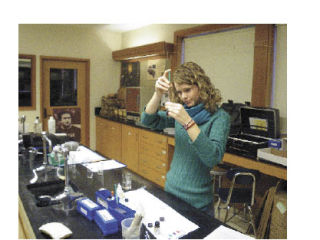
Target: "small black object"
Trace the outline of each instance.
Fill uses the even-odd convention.
[[[152,223],[148,223],[148,227],[151,227],[149,228],[153,227],[153,224]]]
[[[125,198],[125,202],[128,202],[130,200],[127,198]]]
[[[160,221],[164,221],[165,218],[164,217],[160,217]]]
[[[159,221],[155,221],[155,227],[159,228],[160,226],[160,222]]]

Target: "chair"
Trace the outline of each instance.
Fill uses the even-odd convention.
[[[226,214],[224,219],[224,223],[230,220],[237,214],[234,206],[234,214],[228,219],[229,210],[232,204],[243,204],[244,214],[246,217],[246,209],[249,214],[249,226],[246,232],[249,232],[250,226],[253,228],[254,235],[256,236],[256,229],[253,215],[252,211],[252,207],[255,201],[255,190],[256,182],[260,176],[259,171],[239,168],[234,169],[230,169],[226,174],[226,176],[231,182],[230,188],[218,188],[218,195],[219,197],[217,206],[218,212],[218,217],[220,218],[220,209],[226,209]],[[237,184],[237,186],[234,185]]]
[[[231,168],[223,164],[217,164],[210,172],[210,173],[213,179],[213,183],[214,195],[215,197],[219,197],[218,192],[219,188],[221,188],[222,177],[226,175],[227,171]],[[218,178],[218,184],[216,187],[216,178]]]

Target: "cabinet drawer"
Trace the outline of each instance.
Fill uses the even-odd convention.
[[[148,151],[140,151],[139,154],[139,159],[147,159],[159,161],[163,162],[167,162],[167,154],[162,154],[158,152]]]
[[[110,121],[107,120],[106,124],[106,128],[111,131],[118,132],[122,131],[121,130],[121,124],[119,123],[114,122]]]
[[[143,145],[143,143],[147,144],[154,143],[152,144],[157,145],[161,146],[166,147],[167,143],[167,137],[162,135],[150,132],[144,130],[140,130],[140,141]]]
[[[165,186],[166,177],[165,174],[161,174],[146,166],[143,166],[141,163],[139,166],[139,171],[142,176],[151,181],[163,187]]]
[[[156,171],[161,174],[165,175],[167,171],[167,163],[162,161],[160,161],[153,159],[142,157],[141,156],[139,163],[140,165],[145,166],[151,169]]]

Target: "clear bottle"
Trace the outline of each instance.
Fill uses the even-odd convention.
[[[38,116],[37,116],[35,121],[34,124],[34,133],[41,133],[42,131],[42,125]]]
[[[54,118],[52,117],[54,116],[50,116],[50,117],[48,121],[48,132],[54,134],[56,131],[56,122]]]

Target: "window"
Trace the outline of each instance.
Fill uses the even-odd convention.
[[[35,77],[35,73],[36,59],[35,55],[29,55],[19,54],[19,85],[18,89],[19,99],[19,110],[35,110],[36,108],[36,102]]]

